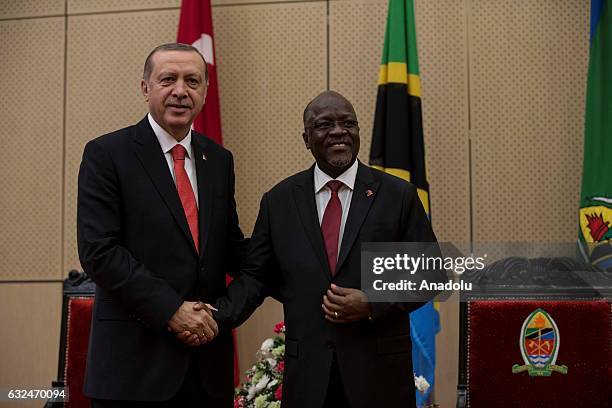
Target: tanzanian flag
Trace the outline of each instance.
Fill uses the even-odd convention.
[[[428,215],[430,211],[428,194],[429,188],[426,178],[421,106],[421,94],[417,50],[413,0],[389,0],[389,7],[382,61],[379,73],[377,101],[370,157],[370,165],[410,181],[417,186],[422,203]]]
[[[413,0],[389,0],[389,6],[382,61],[379,73],[378,90],[372,142],[370,154],[370,164],[374,167],[404,179],[416,185],[420,199],[426,212],[430,216],[429,195],[429,187],[426,177],[421,105],[421,97]],[[433,389],[435,368],[435,336],[439,329],[439,315],[433,304],[430,302],[410,314],[411,327],[413,367],[415,375],[425,377],[431,386],[424,394],[417,392],[416,398],[418,406],[424,406],[428,401]]]
[[[612,269],[612,196],[612,15],[612,0],[591,0],[591,31],[585,114],[584,159],[581,198],[579,219],[580,223],[580,240],[590,245],[585,253],[593,264],[604,269]]]

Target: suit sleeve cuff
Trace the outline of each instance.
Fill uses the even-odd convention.
[[[158,330],[165,330],[168,324],[168,323],[183,303],[183,301],[177,294],[176,296],[168,296],[159,302],[149,310],[150,316],[149,321],[153,329]]]

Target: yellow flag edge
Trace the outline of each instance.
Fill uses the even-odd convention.
[[[398,62],[390,62],[380,66],[379,73],[378,85],[385,85],[389,83],[398,83],[407,85],[408,93],[410,96],[421,97],[421,87],[419,75],[411,74],[408,73],[407,64]]]

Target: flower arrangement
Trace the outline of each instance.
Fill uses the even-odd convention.
[[[285,342],[283,336],[285,332],[285,326],[283,321],[275,325],[274,332],[276,336],[266,339],[262,344],[257,353],[257,361],[253,367],[246,372],[246,381],[239,387],[235,390],[234,408],[280,408],[281,404],[282,390],[282,380],[284,369]]]
[[[282,381],[284,369],[285,339],[284,341],[285,326],[284,322],[280,322],[275,325],[274,330],[275,336],[264,341],[257,353],[257,362],[246,373],[246,381],[235,390],[234,404],[234,408],[280,408],[282,395]],[[429,384],[424,377],[414,375],[415,386],[418,391],[423,393],[429,388]]]

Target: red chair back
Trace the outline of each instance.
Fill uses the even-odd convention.
[[[65,351],[64,378],[65,385],[69,390],[69,401],[64,405],[69,408],[90,408],[90,400],[83,395],[83,389],[86,363],[92,316],[93,300],[94,296],[77,296],[75,297],[68,297],[68,301]]]
[[[611,305],[607,301],[490,300],[483,301],[471,300],[467,306],[467,406],[475,408],[536,407],[540,408],[581,407],[612,407],[612,338]],[[532,363],[543,365],[554,364],[553,371],[533,369]],[[562,373],[563,367],[567,367],[567,373]],[[539,309],[546,313],[533,313]]]

